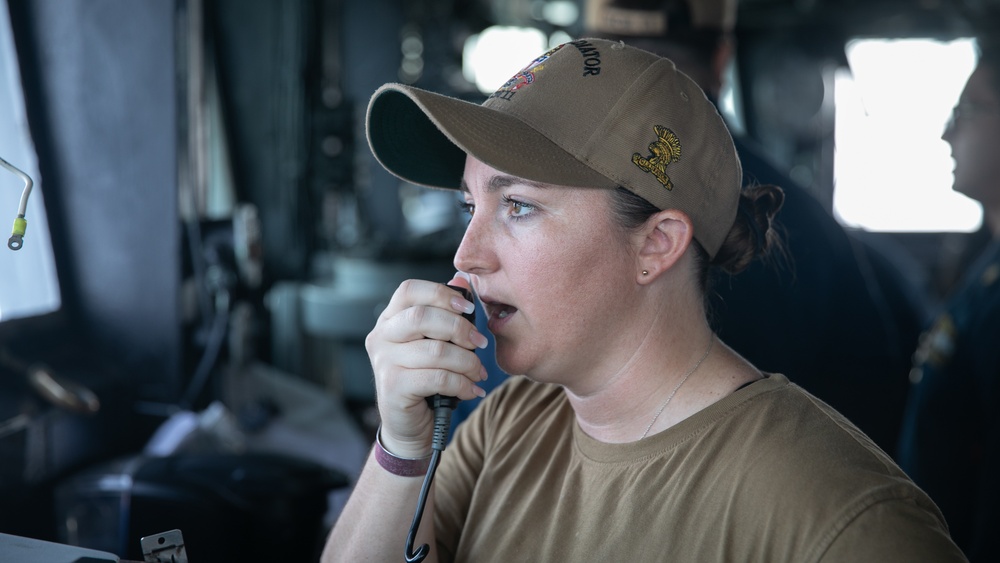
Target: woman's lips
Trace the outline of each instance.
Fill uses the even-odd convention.
[[[488,316],[488,329],[495,334],[502,327],[517,313],[517,308],[507,304],[495,301],[483,300],[484,308]]]

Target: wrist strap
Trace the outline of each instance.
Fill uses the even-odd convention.
[[[375,459],[382,468],[395,475],[406,477],[424,476],[429,466],[431,457],[430,455],[422,458],[405,458],[396,456],[386,450],[383,446],[380,439],[381,425],[376,432],[375,448]]]

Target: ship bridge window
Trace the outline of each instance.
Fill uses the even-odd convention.
[[[951,113],[976,62],[975,42],[971,38],[946,41],[919,39],[862,39],[851,41],[846,49],[850,70],[839,70],[835,80],[835,99],[834,214],[844,226],[884,232],[969,232],[978,229],[982,221],[982,210],[980,204],[952,190],[954,164],[949,146],[941,137]]]

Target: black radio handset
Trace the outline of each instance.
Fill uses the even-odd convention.
[[[436,394],[426,399],[434,414],[434,420],[431,459],[420,492],[414,516],[406,542],[404,555],[406,563],[418,563],[424,560],[429,553],[430,547],[426,544],[421,545],[417,550],[413,552],[413,544],[415,540],[426,501],[441,455],[447,445],[451,424],[451,413],[460,401],[455,397]],[[472,292],[465,288],[448,284],[449,287],[462,293],[463,297],[470,302],[474,303]],[[475,311],[461,315],[474,324],[475,320]]]

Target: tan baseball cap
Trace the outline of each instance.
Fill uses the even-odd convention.
[[[564,43],[534,60],[479,105],[406,85],[386,83],[373,94],[367,111],[367,134],[372,153],[388,171],[411,184],[459,190],[467,154],[507,174],[547,184],[612,189],[622,186],[661,209],[673,208],[685,212],[694,224],[694,238],[714,257],[734,222],[741,185],[741,168],[730,134],[717,110],[700,88],[669,60],[619,42],[587,38]]]

